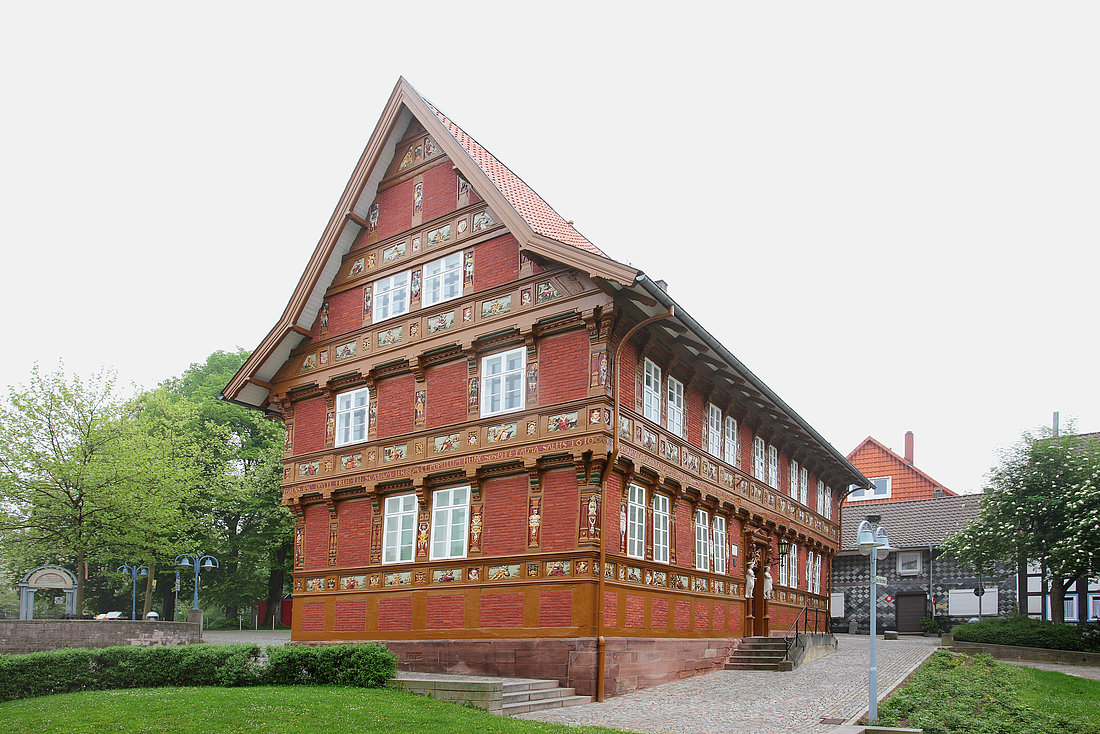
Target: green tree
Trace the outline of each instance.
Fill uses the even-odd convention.
[[[221,400],[220,393],[250,353],[241,349],[236,352],[216,351],[203,363],[192,364],[182,375],[163,384],[168,396],[191,405],[195,413],[186,428],[202,446],[198,468],[202,480],[195,512],[203,517],[204,533],[189,550],[214,554],[221,563],[220,570],[203,576],[203,586],[230,619],[245,614],[252,602],[267,598],[269,618],[284,589],[293,532],[293,517],[281,504],[283,430],[280,423],[268,419],[260,412]]]
[[[1100,571],[1100,435],[1053,435],[1049,430],[1025,434],[1016,445],[1003,452],[1000,463],[991,472],[992,485],[983,500],[980,515],[946,543],[945,548],[965,564],[977,570],[985,570],[992,561],[1012,563],[1024,558],[1040,564],[1050,581],[1051,613],[1055,623],[1064,622],[1064,592],[1080,579]]]
[[[10,387],[7,401],[0,406],[0,545],[24,559],[49,557],[74,563],[78,582],[76,598],[77,612],[83,611],[85,565],[94,560],[109,562],[126,553],[150,558],[179,521],[191,482],[192,446],[167,433],[150,433],[146,414],[136,402],[122,400],[112,373],[101,370],[86,381],[76,376],[68,379],[61,368],[46,375],[35,365],[26,386]]]

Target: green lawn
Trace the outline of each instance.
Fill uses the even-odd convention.
[[[0,703],[0,731],[9,734],[100,734],[104,732],[127,732],[281,734],[326,732],[431,733],[515,734],[537,732],[564,734],[605,734],[616,730],[594,727],[570,727],[506,718],[400,691],[344,687],[298,686],[286,687],[129,689],[57,695]]]
[[[956,655],[941,651],[936,653],[924,664],[907,684],[879,707],[879,725],[921,728],[928,734],[1051,734],[1056,731],[1077,734],[1100,734],[1100,682],[998,662],[985,655],[974,656]]]

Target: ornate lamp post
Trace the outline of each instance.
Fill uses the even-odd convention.
[[[121,566],[116,570],[120,573],[125,573],[130,575],[132,579],[132,609],[131,620],[136,619],[136,584],[138,576],[147,576],[148,572],[147,567],[130,565],[126,564]]]
[[[219,568],[219,564],[217,559],[210,555],[200,556],[197,554],[180,554],[174,561],[175,565],[181,566],[185,568],[193,568],[195,580],[194,591],[193,610],[198,610],[198,594],[200,573],[200,569],[207,570]]]
[[[860,525],[858,531],[858,543],[861,554],[870,556],[870,660],[868,690],[869,694],[868,721],[873,724],[877,721],[877,678],[876,655],[877,621],[877,560],[884,560],[892,549],[889,545],[886,529],[881,525],[873,532],[870,521],[864,520]]]

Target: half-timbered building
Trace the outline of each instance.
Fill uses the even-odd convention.
[[[867,482],[836,450],[641,271],[608,257],[491,154],[403,80],[399,81],[282,316],[223,393],[227,399],[265,411],[286,424],[283,502],[295,515],[293,636],[294,641],[382,640],[398,653],[401,667],[557,678],[583,695],[612,694],[719,667],[742,637],[785,632],[800,614],[827,623],[830,561],[838,549],[838,489]]]

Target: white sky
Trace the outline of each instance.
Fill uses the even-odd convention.
[[[6,3],[0,6],[0,235],[4,278],[0,306],[7,337],[0,386],[25,381],[34,361],[87,374],[100,365],[114,366],[123,380],[150,387],[218,348],[255,347],[280,315],[399,76],[403,75],[613,257],[668,281],[671,295],[844,454],[869,434],[901,452],[905,430],[916,432],[916,464],[954,491],[974,491],[1001,448],[1060,411],[1082,430],[1100,430],[1095,316],[1100,173],[1100,3],[954,2],[662,3],[406,3],[404,12],[376,10],[376,3]]]

